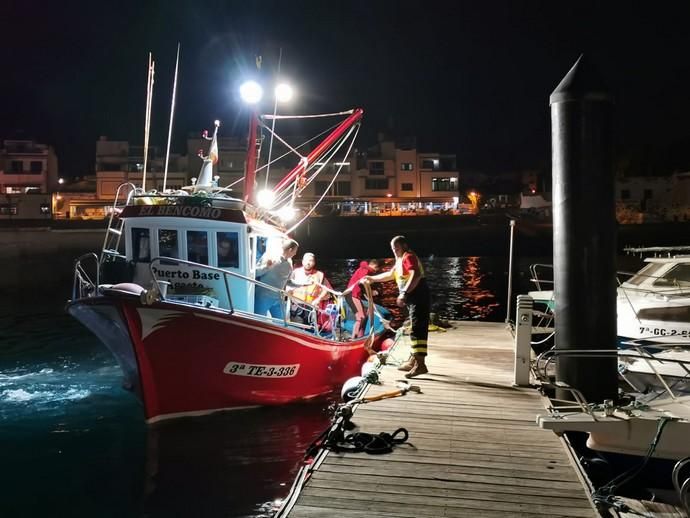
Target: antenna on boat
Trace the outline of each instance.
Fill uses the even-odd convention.
[[[148,154],[149,134],[151,113],[152,95],[154,79],[155,63],[152,59],[152,54],[149,53],[148,77],[147,84],[147,94],[146,107],[145,124],[144,147],[143,167],[142,184],[142,190],[146,191],[146,180],[147,162]]]
[[[165,162],[163,183],[162,190],[165,192],[167,184],[167,179],[169,159],[170,151],[171,139],[176,97],[176,92],[180,51],[180,44],[178,41],[177,52],[172,97],[171,106],[171,110],[167,145]]]

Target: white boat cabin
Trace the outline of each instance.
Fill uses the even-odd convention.
[[[127,205],[121,216],[126,260],[131,266],[131,281],[146,288],[151,287],[155,277],[168,300],[199,304],[204,306],[253,312],[255,279],[256,265],[266,251],[280,250],[285,234],[277,227],[250,216],[238,207],[175,205]],[[228,275],[223,272],[230,272],[238,275]],[[196,264],[188,264],[180,261],[187,261]]]

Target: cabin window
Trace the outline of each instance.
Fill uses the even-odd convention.
[[[217,266],[221,268],[239,268],[239,241],[237,232],[217,232]]]
[[[256,261],[257,265],[258,263],[261,259],[266,251],[267,247],[267,238],[265,237],[258,237],[256,241],[257,245],[256,246]]]
[[[190,261],[207,265],[208,263],[208,236],[206,231],[187,231],[187,259]]]
[[[136,262],[150,262],[151,257],[150,246],[150,230],[146,228],[132,228],[133,260]]]
[[[647,308],[641,309],[637,314],[638,319],[685,323],[690,319],[690,306],[680,306],[676,307],[672,306],[667,307]]]
[[[681,287],[686,287],[690,286],[690,265],[682,264],[678,264],[662,277],[654,281],[654,286]]]
[[[159,244],[159,255],[162,257],[179,258],[179,253],[178,234],[177,230],[160,229],[158,232]]]
[[[651,278],[656,278],[656,272],[664,265],[661,263],[650,263],[631,278],[627,282],[633,285],[637,286],[641,284],[645,281]]]

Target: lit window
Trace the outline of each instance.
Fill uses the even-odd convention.
[[[443,191],[448,192],[453,191],[457,191],[457,178],[432,178],[432,191]]]
[[[412,171],[414,170],[414,166],[413,163],[409,162],[405,162],[401,163],[401,171]]]

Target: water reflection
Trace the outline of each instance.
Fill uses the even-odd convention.
[[[303,454],[311,443],[328,424],[325,405],[295,405],[277,408],[261,408],[218,414],[202,418],[165,422],[151,428],[148,435],[146,488],[144,517],[190,516],[219,517],[242,516],[265,517],[271,516],[276,502],[285,497],[300,466]]]
[[[430,287],[432,296],[432,311],[438,314],[442,319],[500,321],[505,318],[503,311],[504,303],[498,297],[506,291],[506,277],[507,265],[502,258],[468,257],[439,257],[431,256],[421,258]],[[359,264],[359,258],[334,261],[325,261],[320,266],[331,280],[336,289],[344,289],[350,277]],[[391,310],[395,320],[401,320],[404,316],[396,305],[397,289],[393,281],[374,286],[379,293],[376,301]],[[394,258],[381,259],[382,269],[391,269],[394,264]]]

